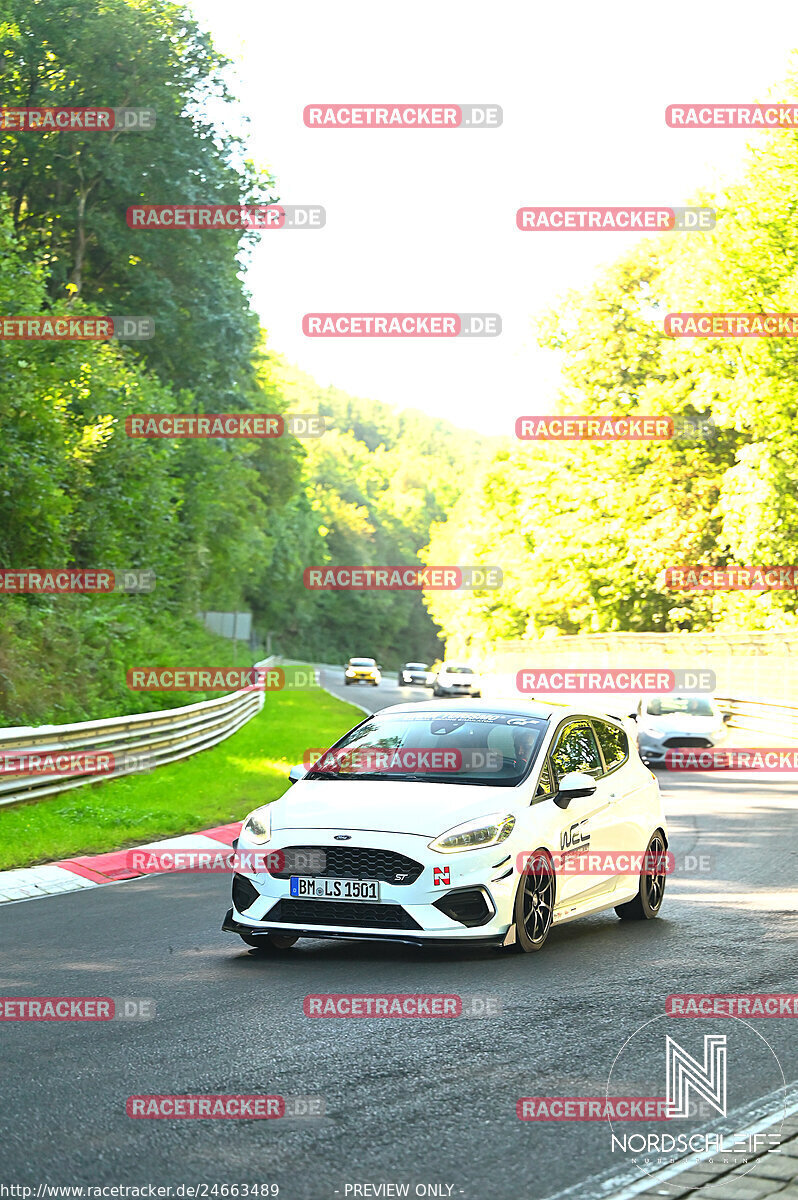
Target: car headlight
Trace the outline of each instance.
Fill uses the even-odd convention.
[[[447,831],[428,844],[428,848],[443,853],[459,852],[477,848],[484,848],[501,843],[509,837],[515,825],[515,817],[509,814],[491,814],[491,815],[466,822]]]
[[[269,806],[265,806],[254,811],[247,817],[242,830],[242,836],[246,835],[247,839],[257,845],[264,845],[270,841],[271,833],[271,823]]]

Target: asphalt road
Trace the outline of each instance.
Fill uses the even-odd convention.
[[[142,1022],[72,1023],[4,1022],[0,1028],[0,1074],[3,1080],[0,1182],[16,1184],[279,1184],[284,1200],[309,1200],[381,1194],[351,1188],[382,1183],[440,1186],[428,1195],[504,1200],[545,1198],[570,1187],[584,1199],[609,1193],[597,1177],[625,1178],[635,1165],[612,1151],[606,1123],[527,1123],[516,1118],[516,1101],[523,1096],[604,1096],[612,1064],[629,1035],[664,1012],[665,997],[674,992],[798,992],[798,789],[792,777],[662,775],[677,864],[688,854],[708,856],[704,871],[670,877],[661,920],[643,924],[621,922],[610,912],[554,929],[543,953],[523,957],[476,950],[420,950],[382,944],[302,941],[283,957],[264,957],[218,929],[230,900],[225,876],[155,877],[0,907],[0,990],[4,996],[82,995],[155,998],[157,1017]],[[131,1120],[124,1110],[128,1095],[222,1093],[323,1097],[324,1116],[275,1120]],[[307,993],[430,992],[491,998],[500,1011],[485,1019],[307,1019],[301,1004]],[[773,1060],[765,1052],[730,1066],[730,1107],[741,1109],[774,1090]],[[651,1038],[627,1064],[620,1094],[662,1095],[662,1064]],[[798,1078],[798,1047],[794,1020],[768,1019],[750,1022],[769,1042],[789,1082]],[[377,689],[339,686],[332,676],[331,689],[370,708],[429,694],[386,684]],[[685,1046],[716,1027],[714,1021],[681,1021]]]

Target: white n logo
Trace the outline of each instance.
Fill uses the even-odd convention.
[[[666,1035],[667,1118],[689,1117],[689,1094],[691,1090],[704,1099],[722,1116],[726,1116],[726,1035],[704,1035],[704,1061],[703,1066],[680,1046],[678,1042]]]

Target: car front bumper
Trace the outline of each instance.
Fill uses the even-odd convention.
[[[272,932],[295,933],[302,937],[386,939],[418,945],[443,942],[503,944],[510,929],[518,877],[515,867],[515,852],[502,845],[447,856],[430,850],[425,837],[352,830],[347,848],[372,853],[399,854],[421,866],[419,876],[411,883],[380,882],[379,902],[298,899],[290,896],[290,879],[273,876],[267,872],[241,872],[236,878],[245,882],[234,885],[234,903],[223,924],[225,931],[254,935]],[[330,840],[340,829],[334,831],[304,830],[282,831],[267,844],[270,851],[299,847],[333,851],[342,849]],[[435,906],[440,901],[462,915],[474,904],[480,923],[466,924]],[[358,878],[337,867],[327,877]],[[480,913],[476,893],[484,898],[484,913]],[[250,849],[239,844],[239,851]]]
[[[645,763],[665,763],[668,751],[687,750],[704,750],[724,745],[728,736],[725,729],[720,733],[694,737],[671,734],[658,735],[639,732],[637,738],[638,752]]]

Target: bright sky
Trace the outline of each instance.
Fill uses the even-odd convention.
[[[328,225],[322,230],[264,232],[248,282],[273,347],[324,383],[401,407],[415,407],[485,432],[511,433],[517,414],[551,411],[559,377],[555,355],[537,347],[535,315],[553,305],[566,288],[588,284],[600,265],[618,256],[634,239],[623,233],[521,233],[514,227],[517,207],[540,205],[677,205],[687,203],[694,189],[735,172],[751,135],[735,130],[670,130],[664,123],[668,103],[740,103],[782,98],[769,92],[785,74],[791,47],[798,47],[798,7],[780,0],[761,10],[742,0],[708,0],[675,8],[638,0],[576,0],[557,6],[534,0],[500,0],[492,5],[468,0],[411,0],[389,5],[367,0],[287,0],[189,0],[197,16],[236,65],[235,88],[251,120],[251,156],[274,172],[283,203],[324,205]],[[493,339],[309,339],[301,331],[302,314],[328,311],[499,312],[504,333]],[[504,109],[500,129],[307,129],[301,116],[306,103],[497,103]]]

